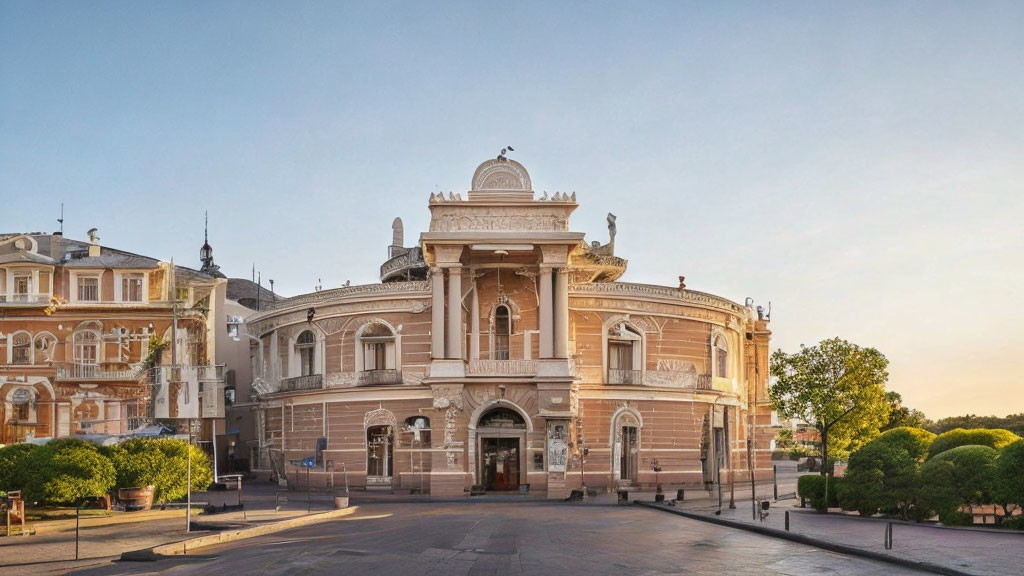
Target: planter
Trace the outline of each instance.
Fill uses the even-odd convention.
[[[126,511],[143,510],[150,510],[152,506],[155,488],[154,486],[150,485],[143,488],[139,487],[127,488],[118,489],[118,500],[124,507]]]
[[[336,509],[341,509],[349,507],[349,496],[334,496],[334,504]]]

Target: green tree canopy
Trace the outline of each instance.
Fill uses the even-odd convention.
[[[930,431],[939,434],[958,428],[971,429],[975,428],[1006,429],[1024,437],[1024,413],[1009,414],[1005,417],[989,416],[978,416],[972,414],[943,418],[926,426]]]
[[[898,392],[892,391],[886,392],[886,399],[890,406],[890,410],[888,420],[882,427],[883,431],[901,427],[920,428],[924,428],[931,424],[923,412],[904,406],[902,397]]]
[[[778,349],[771,357],[771,374],[776,380],[770,391],[770,397],[782,417],[800,419],[817,429],[822,439],[823,459],[829,460],[828,451],[833,448],[840,456],[876,435],[879,429],[887,420],[889,412],[884,386],[888,377],[887,368],[888,362],[884,355],[872,348],[863,348],[838,338],[832,338],[812,347],[801,346],[800,351],[790,355]],[[828,463],[821,470],[825,475]]]
[[[191,451],[192,465],[192,490],[205,490],[213,480],[209,457],[198,447],[189,445],[186,441],[166,438],[134,438],[117,445],[111,450],[110,457],[116,471],[118,488],[141,487],[151,485],[155,486],[154,499],[163,502],[182,498],[187,494],[188,451]]]
[[[948,524],[962,524],[970,522],[958,510],[963,505],[987,504],[992,502],[995,485],[997,451],[989,446],[965,445],[947,450],[929,459],[921,468],[922,483],[921,500],[923,507],[938,512],[941,522]]]
[[[10,445],[0,448],[0,491],[23,490],[28,481],[26,474],[26,459],[35,446],[31,444],[20,443]]]
[[[61,438],[32,449],[24,460],[24,471],[27,481],[24,489],[26,499],[32,501],[40,501],[52,504],[74,504],[84,497],[103,496],[114,486],[116,477],[112,463],[94,445],[81,439],[69,438]]]
[[[943,452],[959,446],[972,445],[987,446],[996,450],[1000,450],[1006,446],[1021,439],[1019,436],[1007,430],[999,429],[980,429],[956,429],[940,434],[932,443],[929,449],[929,457],[933,457]]]
[[[862,515],[870,515],[880,511],[899,514],[904,520],[922,520],[922,514],[928,515],[918,506],[920,483],[920,468],[928,453],[928,447],[935,438],[934,434],[919,428],[896,428],[883,433],[851,454],[840,497],[842,503],[845,508],[858,510]]]
[[[1024,508],[1024,440],[1019,440],[1002,448],[996,460],[996,482],[995,491],[996,501],[1003,505],[1008,517],[1015,506],[1019,508]]]

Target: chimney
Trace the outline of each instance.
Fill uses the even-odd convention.
[[[92,228],[87,233],[90,240],[90,244],[88,254],[89,257],[99,257],[101,252],[101,247],[99,243],[98,229]]]
[[[62,232],[54,232],[50,237],[49,253],[51,258],[58,262],[61,261],[64,255],[64,245]]]

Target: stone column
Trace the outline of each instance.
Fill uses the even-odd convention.
[[[456,266],[448,269],[449,273],[447,344],[447,358],[456,359],[462,359],[463,341],[461,323],[462,319],[461,306],[461,267]]]
[[[568,358],[569,312],[568,289],[568,268],[561,268],[555,273],[554,318],[554,337],[553,350],[555,358]]]
[[[539,339],[539,357],[542,359],[553,357],[553,332],[552,269],[542,265],[540,269],[540,280]]]
[[[445,358],[444,319],[444,280],[443,269],[435,267],[431,269],[432,293],[431,338],[431,358]]]
[[[471,324],[470,358],[476,360],[480,358],[480,338],[479,327],[480,323],[479,312],[479,300],[477,287],[475,281],[472,290],[472,297],[471,304],[472,308],[470,317],[472,325]]]

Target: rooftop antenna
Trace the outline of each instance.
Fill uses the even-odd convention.
[[[63,235],[63,225],[64,219],[63,214],[64,204],[65,203],[61,202],[60,216],[57,220],[60,225],[60,234]]]
[[[208,211],[204,211],[204,244],[208,244]]]

